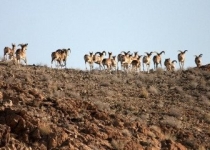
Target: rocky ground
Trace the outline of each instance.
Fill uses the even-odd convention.
[[[70,149],[75,150],[144,150],[183,150],[187,149],[204,150],[210,149],[210,66],[208,65],[197,68],[189,68],[185,71],[167,72],[161,69],[149,74],[145,73],[127,73],[119,71],[110,74],[104,71],[95,70],[91,72],[72,69],[53,69],[41,66],[22,66],[19,68],[13,65],[1,63],[0,68],[0,149],[9,149],[58,150],[66,150]]]

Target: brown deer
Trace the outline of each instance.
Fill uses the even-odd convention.
[[[16,45],[12,43],[12,48],[8,47],[5,47],[4,50],[4,60],[7,60],[7,53],[9,55],[9,59],[13,56],[15,55]]]
[[[26,51],[27,49],[28,43],[24,44],[20,44],[17,46],[21,46],[21,48],[16,50],[15,54],[16,54],[17,65],[18,64],[20,64],[20,61],[21,59],[24,60],[25,64],[27,65]]]

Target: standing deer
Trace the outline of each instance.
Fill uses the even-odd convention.
[[[175,71],[175,61],[177,64],[177,61],[175,60],[174,59],[171,63],[171,70],[174,71]]]
[[[93,61],[97,64],[99,65],[100,71],[102,67],[102,63],[104,56],[105,54],[106,56],[106,52],[104,51],[102,52],[96,52],[94,56],[93,57]],[[98,53],[99,55],[100,56],[97,55]]]
[[[61,53],[62,51],[63,50],[60,49],[56,50],[56,51],[51,53],[51,67],[52,69],[52,65],[53,61],[57,61],[55,63],[57,64],[55,64],[57,68],[59,63],[60,67],[61,65]]]
[[[27,65],[26,51],[27,49],[28,43],[24,44],[20,44],[17,46],[21,46],[21,49],[17,49],[15,53],[16,55],[17,64],[20,64],[20,61],[21,59],[24,60],[25,64]]]
[[[89,52],[89,55],[87,54],[84,55],[84,59],[86,68],[87,71],[87,67],[86,64],[88,61],[90,68],[91,71],[93,68],[93,62],[94,64],[93,58],[94,54],[93,56],[93,52]]]
[[[184,50],[184,51],[179,50],[180,53],[178,54],[178,58],[180,69],[182,69],[183,71],[184,67],[185,57],[185,52],[189,51],[188,50]]]
[[[197,67],[200,67],[201,65],[201,58],[203,54],[198,55],[200,56],[195,55],[195,62]]]
[[[117,65],[117,69],[119,70],[118,64],[120,61],[121,67],[122,70],[122,66],[125,70],[125,65],[124,64],[127,59],[128,59],[130,51],[127,52],[123,51],[119,54],[118,53],[117,60],[118,60]]]
[[[16,45],[12,43],[12,48],[6,47],[4,49],[4,60],[7,60],[7,53],[9,55],[9,59],[15,55]]]
[[[108,52],[109,56],[108,58],[104,58],[102,61],[102,63],[105,69],[105,65],[107,68],[107,70],[111,70],[112,64],[112,58],[113,60],[112,56],[112,52]]]
[[[158,52],[154,52],[154,53],[158,54],[154,56],[153,59],[154,66],[154,70],[158,68],[158,64],[160,64],[162,68],[161,55],[163,52],[165,55],[165,51],[163,51],[159,53]]]
[[[132,60],[131,64],[132,66],[132,70],[137,71],[135,72],[141,71],[141,59],[142,55],[139,55],[137,58],[137,59]]]
[[[153,52],[148,53],[146,52],[145,52],[147,55],[143,57],[143,72],[144,70],[144,63],[147,67],[147,71],[149,74],[150,64],[150,59],[152,58],[150,58]]]
[[[63,66],[65,66],[66,69],[67,56],[69,56],[69,54],[71,51],[71,49],[69,48],[67,49],[62,49],[61,53],[60,54],[60,61],[64,63]]]

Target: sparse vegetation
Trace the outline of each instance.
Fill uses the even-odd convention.
[[[194,69],[171,72],[167,72],[159,68],[154,72],[146,73],[116,72],[109,74],[107,72],[96,70],[89,72],[72,69],[53,69],[41,66],[24,66],[19,68],[0,65],[1,70],[0,79],[0,93],[2,98],[0,100],[1,105],[0,110],[0,125],[5,125],[5,131],[8,126],[12,127],[10,143],[21,143],[25,146],[34,149],[40,148],[47,149],[54,148],[67,149],[76,148],[85,149],[92,148],[105,150],[106,149],[125,149],[129,147],[136,150],[136,144],[144,149],[149,149],[151,145],[158,149],[160,145],[168,149],[173,143],[176,148],[180,145],[189,149],[209,149],[210,119],[209,109],[210,103],[210,75],[205,71],[192,70]],[[12,105],[5,104],[12,101]],[[2,131],[3,127],[1,127],[0,136]]]
[[[159,122],[163,125],[167,125],[171,127],[178,128],[178,129],[182,128],[182,122],[174,117],[168,116],[164,116],[164,119]]]
[[[209,112],[204,115],[204,120],[208,123],[210,124],[210,113]]]
[[[127,141],[119,140],[114,140],[114,138],[111,142],[112,145],[114,149],[119,150],[123,150],[125,146],[126,142]]]
[[[153,94],[157,95],[159,92],[157,88],[153,86],[150,86],[149,88],[149,92]]]
[[[149,94],[146,88],[144,87],[143,86],[140,92],[140,98],[148,98],[149,96]]]
[[[51,128],[49,124],[42,123],[38,125],[40,126],[38,127],[41,133],[41,135],[45,135],[43,136],[48,135],[51,133],[52,133],[52,132]]]

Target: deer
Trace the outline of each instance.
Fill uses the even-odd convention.
[[[178,54],[178,58],[180,69],[184,70],[182,69],[184,69],[185,55],[185,53],[189,50],[183,50],[185,51],[177,50],[181,53]]]
[[[93,68],[93,62],[94,64],[93,58],[94,54],[93,56],[93,52],[89,52],[89,55],[87,54],[84,55],[84,59],[86,68],[87,71],[87,67],[86,64],[88,61],[90,68],[91,71]]]
[[[200,67],[201,65],[201,58],[203,54],[198,55],[200,56],[195,55],[195,63],[197,67]]]
[[[147,55],[143,57],[143,72],[144,70],[144,63],[147,67],[147,71],[149,74],[150,64],[150,59],[152,58],[150,58],[153,52],[148,53],[146,52],[145,52]]]
[[[71,49],[69,48],[65,49],[62,49],[60,53],[60,65],[63,60],[64,65],[62,66],[65,66],[66,69],[66,67],[67,55],[68,57],[70,52],[71,54]]]
[[[118,53],[117,60],[118,60],[117,65],[118,70],[119,69],[118,65],[119,61],[121,65],[121,70],[123,65],[124,68],[124,64],[122,63],[125,63],[127,58],[129,57],[129,55],[130,51],[127,52],[123,51],[119,54]],[[122,61],[123,59],[124,61],[125,62]]]
[[[17,49],[15,53],[16,55],[17,64],[20,64],[20,61],[21,59],[24,60],[25,64],[27,65],[26,51],[27,49],[28,43],[24,44],[20,44],[17,46],[21,46],[21,49]]]
[[[159,63],[162,68],[161,58],[161,54],[163,54],[164,53],[165,55],[165,51],[161,51],[160,53],[156,52],[153,52],[157,54],[158,55],[153,56],[154,70],[158,68],[158,65]]]
[[[10,58],[15,55],[16,46],[13,42],[12,44],[12,48],[8,47],[5,47],[4,50],[4,60],[7,60],[7,54],[8,54]]]
[[[93,59],[94,63],[98,64],[101,71],[102,66],[102,62],[104,58],[104,57],[106,54],[106,52],[104,51],[102,52],[96,52],[94,56],[93,55]],[[97,55],[98,53],[99,55],[100,56]]]
[[[102,63],[105,69],[105,65],[109,71],[110,69],[111,71],[112,63],[112,58],[113,60],[112,56],[112,52],[108,52],[109,57],[108,58],[104,58],[102,61]]]

